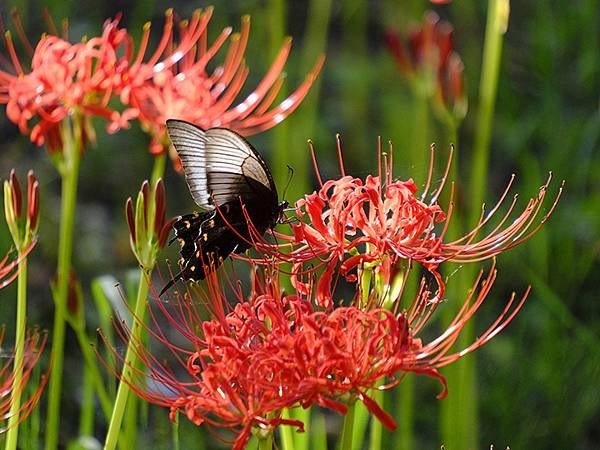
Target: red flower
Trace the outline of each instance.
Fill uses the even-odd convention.
[[[202,25],[196,16],[190,23],[188,36],[177,47],[166,49],[171,39],[173,22],[172,13],[167,11],[167,20],[159,46],[147,62],[142,64],[148,40],[149,24],[145,29],[143,41],[138,53],[134,55],[131,37],[124,28],[118,28],[120,17],[105,22],[102,35],[74,44],[53,34],[44,36],[36,46],[32,58],[30,71],[26,72],[18,58],[10,34],[6,33],[6,43],[13,68],[9,71],[0,71],[0,103],[7,104],[7,116],[20,127],[22,133],[30,132],[31,140],[40,145],[47,143],[50,150],[61,149],[62,143],[59,126],[62,121],[72,113],[81,113],[84,121],[82,141],[94,140],[94,132],[89,119],[94,116],[104,117],[108,122],[108,132],[114,132],[123,127],[128,127],[129,121],[137,117],[140,112],[135,108],[126,108],[122,111],[115,110],[109,102],[117,95],[128,102],[131,89],[144,83],[157,73],[168,68],[182,57],[184,53],[190,50],[200,35]],[[31,47],[22,33],[22,28],[17,18],[17,27],[26,46]],[[32,127],[30,121],[36,122]]]
[[[401,72],[413,83],[413,87],[419,95],[433,96],[436,101],[434,106],[444,109],[458,119],[463,119],[467,111],[467,100],[464,85],[464,66],[460,57],[454,49],[453,35],[454,31],[451,24],[440,19],[435,12],[429,11],[424,14],[423,23],[405,39],[397,31],[388,30],[385,37],[389,48],[392,53]],[[436,3],[448,3],[442,1]]]
[[[283,420],[280,415],[282,408],[310,407],[313,403],[345,415],[349,403],[359,400],[389,429],[395,429],[395,421],[368,395],[371,389],[388,389],[396,385],[407,371],[441,380],[444,388],[439,398],[446,396],[446,381],[437,369],[454,361],[487,342],[507,325],[521,307],[527,294],[515,306],[514,295],[498,318],[474,343],[459,352],[449,352],[462,329],[484,301],[497,275],[493,267],[485,281],[479,277],[463,306],[447,329],[427,344],[417,337],[441,302],[432,301],[433,292],[423,283],[416,298],[410,300],[402,310],[398,303],[392,312],[372,305],[363,309],[353,306],[324,309],[310,296],[281,294],[277,274],[269,268],[263,271],[266,282],[256,275],[248,300],[230,279],[233,296],[227,294],[215,272],[208,275],[206,287],[198,286],[166,302],[156,299],[161,315],[153,314],[149,331],[156,341],[167,348],[177,366],[166,365],[155,351],[140,344],[139,354],[143,367],[133,369],[138,376],[129,381],[137,395],[150,402],[170,408],[172,419],[178,410],[195,424],[230,429],[237,433],[233,449],[243,449],[254,428],[269,431],[282,423],[303,428],[301,423]],[[197,305],[206,309],[213,319],[203,320],[206,315]],[[169,325],[166,329],[160,322],[165,317]],[[231,311],[230,300],[238,302]]]
[[[14,354],[7,358],[2,358],[2,364],[0,364],[0,435],[8,430],[6,424],[11,417],[10,412],[12,393],[12,389],[15,388],[13,380],[13,370]],[[23,392],[31,377],[45,345],[47,337],[45,333],[41,334],[36,330],[28,333],[25,342],[23,368],[21,383],[18,388]],[[35,406],[41,395],[47,376],[44,375],[38,387],[32,395],[27,400],[23,401],[20,408],[17,412],[19,416],[19,423],[23,421]],[[5,334],[5,330],[2,326],[0,329],[0,348],[2,348]]]
[[[277,106],[271,107],[283,82],[282,72],[291,47],[291,39],[286,39],[267,74],[255,89],[236,107],[231,106],[242,89],[249,74],[244,58],[250,27],[250,16],[242,17],[241,31],[232,35],[232,28],[225,28],[212,44],[207,44],[207,26],[212,14],[212,8],[208,8],[201,16],[198,34],[192,22],[182,21],[179,25],[179,42],[193,42],[193,48],[172,65],[158,70],[153,60],[136,66],[141,73],[153,72],[151,77],[144,77],[144,83],[133,83],[129,95],[129,103],[140,111],[140,120],[153,136],[151,147],[152,153],[161,153],[170,145],[165,130],[166,118],[185,120],[206,129],[212,127],[229,127],[244,135],[251,135],[270,128],[280,122],[295,110],[305,96],[320,70],[323,62],[321,57],[297,90]],[[227,40],[229,36],[230,42],[224,62],[209,74],[207,66]]]
[[[10,34],[6,34],[6,40],[13,66],[14,74],[4,71],[0,72],[0,103],[7,104],[7,117],[18,125],[22,133],[30,132],[31,140],[39,145],[47,143],[50,150],[58,150],[62,145],[59,124],[72,113],[78,111],[86,118],[97,116],[106,118],[109,122],[112,130],[125,125],[130,118],[135,117],[135,111],[130,110],[120,113],[110,107],[109,102],[113,93],[111,79],[116,61],[116,49],[104,45],[96,38],[73,45],[59,36],[47,35],[40,40],[33,54],[30,71],[26,72],[17,58]],[[95,139],[90,125],[86,124],[84,139]]]
[[[382,272],[389,281],[390,271],[399,270],[401,261],[422,263],[436,278],[441,290],[439,297],[443,296],[443,283],[437,267],[444,261],[473,262],[488,259],[524,241],[537,231],[551,213],[560,195],[560,191],[551,207],[536,224],[535,219],[540,213],[550,178],[535,197],[530,199],[524,210],[514,218],[511,214],[515,206],[516,196],[504,215],[489,233],[483,234],[483,228],[490,223],[508,193],[514,177],[510,181],[499,202],[488,212],[483,210],[480,220],[473,230],[455,241],[447,242],[444,238],[452,213],[452,198],[446,214],[437,202],[448,171],[434,194],[426,201],[432,175],[432,163],[426,189],[420,196],[416,195],[417,188],[413,180],[403,181],[395,180],[392,173],[392,162],[386,159],[377,176],[368,176],[363,180],[345,175],[340,155],[341,178],[323,183],[318,191],[306,196],[295,204],[298,223],[292,224],[293,236],[277,233],[277,237],[288,241],[292,247],[290,254],[277,252],[279,257],[292,262],[296,265],[293,276],[298,289],[306,289],[298,275],[324,266],[325,270],[317,286],[317,292],[325,299],[330,298],[334,273],[339,266],[339,273],[351,282],[366,268]],[[306,263],[316,263],[311,269],[301,269]],[[268,245],[256,245],[260,249],[268,252]],[[315,169],[320,180],[316,162]]]

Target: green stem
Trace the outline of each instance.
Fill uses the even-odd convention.
[[[282,450],[295,450],[294,443],[294,438],[292,434],[292,427],[288,426],[280,426],[279,430],[281,438]],[[292,417],[290,409],[283,409],[282,416],[283,418],[288,419]]]
[[[19,264],[19,268],[17,298],[17,313],[16,326],[15,349],[15,355],[13,363],[13,380],[11,394],[11,406],[9,414],[8,429],[5,450],[13,450],[17,449],[19,424],[19,412],[21,405],[21,396],[24,389],[23,380],[24,352],[25,343],[27,287],[27,260],[25,257]]]
[[[394,443],[394,448],[405,450],[410,450],[415,448],[414,440],[415,408],[415,377],[412,373],[407,373],[401,383],[396,389],[397,411],[396,415],[398,422],[398,428],[393,437]]]
[[[382,448],[383,434],[383,428],[382,424],[379,420],[374,417],[371,417],[371,421],[369,443],[369,450],[378,450]],[[372,397],[374,401],[380,405],[383,405],[384,399],[384,391],[377,389],[372,392]],[[361,448],[359,444],[359,446],[355,446],[355,448]],[[378,386],[382,383],[378,382]]]
[[[261,450],[272,450],[273,448],[273,435],[274,434],[270,433],[266,436],[258,439],[258,449]]]
[[[305,433],[295,433],[294,436],[296,450],[309,450],[310,440],[309,442],[310,431],[311,409],[313,408],[297,408],[293,410],[295,419],[300,421],[304,423]]]
[[[140,269],[140,275],[137,295],[132,322],[131,334],[127,349],[123,368],[111,419],[109,426],[106,440],[104,450],[114,450],[116,446],[127,401],[128,396],[131,389],[127,381],[131,381],[134,366],[137,360],[137,355],[134,348],[141,340],[144,327],[143,326],[144,318],[147,304],[148,286],[148,281],[152,268]]]
[[[340,450],[352,450],[353,435],[353,431],[355,415],[355,410],[356,404],[355,402],[349,405],[348,411],[344,418],[342,433],[341,441]]]
[[[174,417],[175,417],[172,423],[172,437],[173,449],[176,450],[180,450],[179,428],[179,416],[177,412],[176,412]]]
[[[167,153],[166,151],[156,156],[155,155],[154,160],[153,169],[152,169],[150,186],[153,188],[158,180],[160,178],[164,177],[164,173],[166,168]]]
[[[138,421],[138,413],[139,399],[135,396],[130,396],[127,401],[127,405],[122,424],[122,429],[120,443],[120,447],[123,449],[130,449],[137,448],[136,445]],[[137,368],[137,364],[135,364],[134,368]]]
[[[94,428],[94,415],[95,411],[94,398],[94,386],[89,366],[86,364],[84,367],[82,393],[82,406],[80,415],[79,434],[81,436],[93,436]]]
[[[99,400],[102,411],[107,421],[111,418],[112,403],[107,391],[102,377],[98,368],[96,355],[90,344],[88,336],[83,328],[73,327],[76,333],[76,336],[85,361],[85,370],[87,373],[87,380],[91,382],[95,390]]]
[[[46,424],[46,450],[55,450],[58,446],[61,392],[63,377],[64,347],[65,335],[65,322],[72,253],[73,233],[76,204],[79,166],[81,153],[80,144],[80,122],[75,118],[73,127],[75,136],[68,122],[65,122],[63,135],[64,145],[64,164],[61,171],[62,181],[61,217],[60,221],[57,284],[55,303],[55,312],[52,336],[52,348],[51,352],[52,366],[48,389],[48,408]]]
[[[472,164],[472,183],[469,189],[472,197],[471,222],[476,221],[480,213],[480,208],[484,201],[484,188],[487,184],[487,177],[492,126],[495,103],[497,95],[498,82],[503,41],[503,37],[507,29],[509,12],[509,0],[488,0],[488,10],[479,93],[479,106],[474,144],[474,154]]]
[[[474,145],[474,151],[471,169],[471,183],[468,187],[472,200],[471,207],[464,216],[468,218],[468,227],[473,226],[478,220],[486,191],[491,137],[495,103],[497,91],[503,40],[507,28],[509,12],[509,0],[489,0],[479,93],[479,105]],[[445,370],[448,382],[454,388],[442,405],[442,417],[441,421],[443,442],[448,448],[476,448],[478,444],[477,389],[477,380],[476,361],[473,355],[469,355]],[[474,323],[469,322],[456,343],[459,347],[465,347],[474,340]],[[463,297],[467,295],[467,288],[464,282],[454,282],[454,287],[448,287],[447,296]],[[462,280],[473,279],[474,270],[466,267],[461,276]]]

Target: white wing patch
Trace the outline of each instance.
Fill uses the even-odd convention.
[[[212,209],[210,194],[208,188],[207,172],[206,145],[207,138],[205,132],[201,129],[187,122],[176,120],[168,120],[166,124],[169,136],[178,154],[181,159],[186,181],[193,199],[201,207],[207,209]]]
[[[200,207],[207,209],[214,209],[213,196],[216,203],[220,205],[236,199],[241,196],[253,193],[253,188],[247,179],[251,179],[263,185],[270,190],[274,190],[273,183],[265,163],[248,142],[236,133],[230,130],[222,128],[215,128],[205,131],[190,123],[177,120],[167,120],[167,126],[170,138],[181,159],[187,183],[193,198]]]

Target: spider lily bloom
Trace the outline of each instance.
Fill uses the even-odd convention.
[[[113,95],[112,79],[117,60],[116,49],[96,38],[74,44],[56,35],[44,35],[33,51],[30,70],[26,71],[17,56],[10,33],[6,33],[5,40],[13,70],[0,71],[0,102],[7,105],[6,111],[9,119],[18,125],[23,134],[29,133],[31,140],[38,145],[46,144],[51,153],[60,150],[64,144],[59,125],[74,112],[80,114],[84,121],[80,138],[83,144],[94,140],[95,136],[90,120],[93,116],[103,117],[109,121],[109,130],[116,131],[119,127],[126,126],[129,120],[137,115],[136,111],[130,108],[121,113],[112,108],[109,103]]]
[[[385,37],[389,48],[396,61],[401,73],[410,81],[413,88],[418,95],[433,98],[435,109],[446,117],[461,121],[465,117],[467,110],[467,100],[464,85],[464,66],[460,57],[454,50],[453,35],[454,31],[451,24],[440,19],[435,12],[427,11],[424,16],[423,22],[418,29],[412,31],[405,41],[398,31],[388,30]]]
[[[323,58],[319,59],[302,84],[288,97],[277,106],[272,105],[283,83],[283,71],[291,46],[291,39],[285,40],[272,65],[256,88],[238,106],[232,106],[243,87],[250,72],[243,59],[249,37],[250,16],[243,16],[241,23],[241,32],[233,34],[230,27],[224,29],[212,44],[207,43],[207,25],[212,13],[211,7],[201,14],[201,28],[200,38],[189,38],[195,31],[191,22],[183,21],[179,24],[179,42],[194,41],[194,48],[188,52],[175,64],[157,70],[155,66],[153,75],[140,84],[134,83],[129,93],[131,105],[140,111],[140,122],[154,136],[149,150],[154,153],[161,153],[170,146],[164,125],[167,119],[178,119],[193,123],[204,129],[215,127],[228,127],[243,135],[250,135],[269,129],[284,119],[296,109],[308,92],[323,64]],[[211,72],[207,71],[207,66],[229,38],[229,45],[223,63]],[[138,70],[148,73],[148,63],[141,63]],[[174,151],[171,156],[177,160]]]
[[[60,149],[63,144],[59,124],[72,113],[80,114],[84,121],[81,132],[82,143],[96,139],[90,119],[95,116],[106,118],[108,131],[113,133],[129,126],[129,121],[138,117],[139,111],[135,108],[124,108],[120,111],[111,106],[111,100],[119,95],[126,105],[132,86],[141,84],[162,70],[177,62],[185,52],[190,50],[202,31],[202,24],[197,17],[190,22],[188,37],[175,47],[165,51],[172,37],[173,17],[169,9],[162,38],[157,48],[146,63],[142,64],[147,48],[150,25],[146,25],[144,38],[138,53],[134,53],[131,37],[124,28],[119,28],[120,17],[106,21],[101,35],[73,44],[66,40],[66,30],[63,37],[52,34],[43,36],[33,51],[30,71],[26,72],[17,55],[10,32],[5,39],[12,67],[0,72],[0,103],[7,104],[7,117],[18,125],[22,133],[30,133],[31,140],[39,145],[47,143],[50,151]],[[26,47],[32,47],[25,37],[17,17],[16,22],[19,33]]]
[[[270,433],[278,425],[292,425],[302,428],[302,423],[281,419],[282,408],[321,406],[343,414],[348,413],[348,406],[358,400],[391,431],[397,426],[394,419],[379,406],[369,393],[373,389],[389,389],[399,383],[405,373],[412,372],[438,379],[444,386],[439,398],[446,396],[446,382],[438,370],[487,342],[507,325],[521,307],[527,295],[516,302],[513,294],[502,314],[471,345],[459,352],[449,352],[461,331],[482,304],[493,284],[496,274],[493,267],[484,281],[480,275],[463,306],[449,326],[436,338],[426,343],[418,336],[441,303],[431,301],[433,293],[422,284],[417,296],[409,301],[405,310],[390,310],[379,308],[372,303],[365,309],[355,307],[321,308],[311,295],[281,293],[275,268],[262,268],[263,282],[256,276],[249,298],[245,298],[233,280],[228,280],[234,291],[228,296],[216,272],[208,275],[206,287],[198,286],[163,303],[156,295],[158,312],[154,311],[149,329],[154,344],[166,347],[173,363],[167,365],[154,347],[138,345],[141,367],[131,367],[136,375],[129,382],[136,393],[145,400],[170,409],[172,420],[179,411],[195,424],[231,430],[235,433],[234,449],[243,449],[253,432]],[[208,321],[198,305],[207,310],[212,318]],[[231,299],[238,302],[233,309],[229,306]],[[114,356],[123,359],[115,349]]]
[[[32,377],[35,368],[41,355],[46,342],[47,337],[46,333],[39,333],[36,329],[29,332],[26,338],[24,348],[24,358],[22,364],[22,372],[21,381],[18,386],[15,386],[14,379],[14,353],[7,358],[3,356],[0,366],[0,434],[8,431],[7,425],[9,420],[12,416],[10,412],[12,395],[15,388],[23,392]],[[43,375],[39,385],[34,391],[29,398],[23,401],[17,411],[12,413],[18,415],[18,423],[22,422],[34,408],[42,393],[47,377]],[[0,329],[0,349],[2,351],[5,334],[5,330],[2,326]],[[15,422],[12,426],[17,426]]]
[[[467,263],[488,259],[524,241],[537,231],[554,209],[562,188],[548,211],[536,222],[536,218],[540,215],[550,179],[541,187],[537,196],[530,199],[521,214],[513,215],[517,197],[513,199],[508,209],[489,232],[484,232],[506,197],[513,181],[513,176],[498,202],[488,213],[483,208],[480,219],[471,232],[453,241],[445,241],[445,234],[452,215],[453,202],[452,196],[446,213],[437,202],[448,173],[451,154],[441,184],[426,201],[433,173],[433,147],[428,179],[423,193],[417,197],[417,186],[412,179],[405,181],[395,180],[392,173],[392,161],[385,158],[382,169],[381,156],[378,175],[361,179],[345,175],[338,136],[338,148],[342,178],[322,182],[314,157],[316,173],[321,185],[319,190],[296,202],[296,214],[300,221],[292,225],[293,235],[276,234],[278,238],[288,241],[292,248],[289,254],[277,252],[280,257],[296,264],[293,274],[297,289],[304,289],[297,274],[326,267],[317,285],[317,291],[324,300],[331,297],[333,277],[338,273],[352,283],[365,269],[390,272],[412,262],[419,262],[435,276],[440,289],[439,298],[443,297],[443,283],[437,267],[444,261]],[[315,264],[311,269],[301,269],[307,263]],[[268,250],[268,245],[258,245],[257,248]]]

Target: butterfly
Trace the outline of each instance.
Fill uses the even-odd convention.
[[[174,224],[175,236],[180,245],[179,273],[162,289],[161,294],[167,290],[179,279],[196,281],[204,279],[208,271],[216,269],[231,253],[242,253],[251,247],[251,239],[248,224],[248,219],[261,235],[268,229],[283,221],[285,208],[289,205],[286,201],[280,202],[272,175],[265,161],[247,140],[232,130],[224,128],[213,128],[206,130],[186,121],[170,119],[166,122],[168,134],[181,160],[186,181],[193,199],[202,211],[180,216]]]

